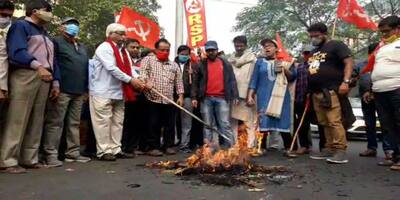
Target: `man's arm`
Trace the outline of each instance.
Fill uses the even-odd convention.
[[[121,71],[117,65],[116,64],[116,59],[113,50],[109,44],[104,43],[98,47],[96,51],[95,56],[96,57],[100,60],[105,69],[110,72],[113,76],[121,81],[126,83],[130,83],[132,77]]]
[[[30,67],[34,69],[36,69],[43,65],[35,59],[29,52],[28,54],[28,36],[25,30],[24,22],[22,21],[17,21],[16,23],[11,26],[7,36],[6,45],[7,43],[7,49],[9,58],[9,62],[18,64],[22,66]]]

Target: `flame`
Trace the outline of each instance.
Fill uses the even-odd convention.
[[[236,165],[249,166],[249,158],[250,153],[249,149],[247,145],[247,131],[239,131],[238,135],[238,142],[232,147],[226,150],[220,150],[215,152],[215,148],[210,144],[206,144],[201,148],[197,150],[195,154],[189,157],[186,161],[187,167],[196,168],[210,168],[211,166],[211,171],[215,171],[216,167],[222,167],[228,169],[233,166]]]

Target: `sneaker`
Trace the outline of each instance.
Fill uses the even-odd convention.
[[[329,158],[328,158],[325,160],[329,163],[336,164],[343,164],[348,163],[348,160],[346,156],[346,151],[344,150],[337,150],[333,157]]]
[[[117,157],[115,158],[124,159],[131,159],[135,157],[134,154],[130,153],[121,152],[115,155]]]
[[[102,155],[99,159],[99,160],[104,161],[116,161],[116,157],[114,155],[110,154],[106,154]]]
[[[360,153],[359,156],[364,157],[376,157],[377,155],[377,154],[376,150],[368,149],[366,150],[365,151]]]
[[[149,152],[148,150],[147,155],[157,157],[163,156],[163,153],[160,151],[156,149],[150,151]]]
[[[56,158],[48,158],[47,157],[46,162],[47,167],[51,167],[49,168],[56,167],[61,167],[63,164],[64,163]]]
[[[333,156],[333,153],[330,151],[326,149],[322,149],[322,151],[320,152],[312,153],[310,156],[311,159],[318,160],[327,160],[325,159],[329,158]]]
[[[172,148],[167,148],[165,152],[167,155],[175,155],[176,153],[176,151]]]
[[[86,163],[90,161],[91,159],[88,157],[83,156],[73,157],[66,156],[65,161],[66,162],[73,162]]]

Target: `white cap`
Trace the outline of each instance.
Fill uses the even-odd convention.
[[[124,25],[117,23],[113,23],[109,25],[108,25],[106,29],[106,37],[109,37],[110,34],[114,32],[119,32],[117,31],[126,32],[127,30],[127,29]]]

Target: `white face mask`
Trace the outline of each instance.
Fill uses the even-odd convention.
[[[11,20],[11,18],[9,17],[0,17],[0,28],[4,28],[3,29],[7,27],[9,24],[10,26]]]

